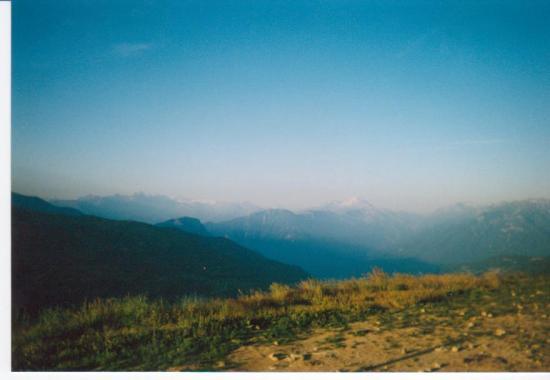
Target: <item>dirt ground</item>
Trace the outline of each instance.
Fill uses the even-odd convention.
[[[397,312],[392,323],[380,322],[380,317],[373,317],[362,322],[351,324],[345,329],[325,329],[312,331],[311,335],[285,345],[271,344],[254,344],[241,347],[232,353],[228,359],[233,364],[231,370],[240,371],[391,371],[413,372],[422,371],[432,372],[437,371],[550,371],[550,358],[548,347],[550,322],[544,308],[535,313],[525,314],[521,312],[498,316],[482,311],[478,314],[467,318],[463,317],[468,310],[453,310],[448,317],[435,316],[421,309],[415,317],[415,323],[399,323],[412,316],[400,316]]]

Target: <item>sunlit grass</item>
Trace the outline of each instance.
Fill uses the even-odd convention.
[[[174,303],[140,297],[90,301],[74,309],[50,309],[42,312],[36,320],[22,318],[14,325],[13,354],[14,369],[43,370],[49,369],[132,370],[155,370],[191,364],[205,369],[240,345],[249,343],[252,338],[283,342],[289,340],[313,327],[326,326],[342,326],[373,313],[382,313],[386,310],[399,310],[418,303],[435,302],[476,289],[496,289],[501,281],[497,272],[483,275],[457,274],[414,276],[401,274],[390,276],[376,269],[369,276],[341,281],[327,281],[307,280],[294,287],[274,283],[267,292],[256,291],[230,299],[212,299],[186,298]]]

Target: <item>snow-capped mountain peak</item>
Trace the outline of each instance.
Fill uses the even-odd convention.
[[[329,203],[325,205],[320,208],[321,210],[328,211],[336,213],[343,213],[358,212],[365,216],[371,216],[379,213],[378,209],[365,199],[358,197],[354,196],[346,199],[342,201],[334,201]]]

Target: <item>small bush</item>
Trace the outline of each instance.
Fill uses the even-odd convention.
[[[382,291],[387,289],[389,279],[387,274],[381,269],[377,268],[373,268],[372,272],[367,276],[367,280],[369,285],[373,290],[378,291]]]

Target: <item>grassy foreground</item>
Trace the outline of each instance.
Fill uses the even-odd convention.
[[[12,342],[13,370],[164,370],[172,367],[187,366],[201,370],[211,370],[233,350],[254,341],[286,343],[316,327],[343,326],[376,313],[383,315],[392,310],[403,310],[420,304],[449,302],[452,298],[474,298],[484,293],[498,291],[502,281],[497,273],[492,272],[479,276],[463,274],[428,275],[422,276],[398,275],[390,276],[376,270],[366,277],[341,281],[304,281],[293,287],[273,284],[269,291],[245,294],[233,299],[199,299],[187,298],[175,303],[136,297],[92,301],[73,309],[47,309],[36,318],[20,316],[14,321]]]

